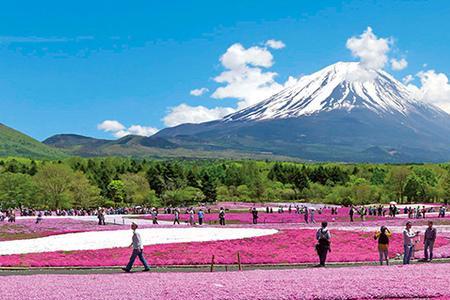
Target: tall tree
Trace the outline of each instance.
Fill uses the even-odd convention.
[[[393,167],[390,171],[387,179],[387,183],[392,191],[396,196],[398,201],[401,203],[403,202],[405,186],[409,175],[411,171],[408,167],[404,166],[395,166],[397,167]]]
[[[216,201],[217,195],[216,185],[214,181],[208,173],[209,172],[204,172],[202,176],[202,184],[201,189],[205,197],[205,201],[212,202]]]
[[[101,205],[102,199],[100,195],[100,189],[96,186],[92,185],[86,177],[82,172],[78,171],[75,175],[69,189],[71,193],[71,207],[82,209],[93,208],[97,207]]]
[[[33,201],[35,197],[37,190],[36,186],[33,181],[31,176],[25,174],[5,173],[0,175],[0,209],[10,208],[35,207],[36,203]]]
[[[42,204],[51,209],[69,208],[71,199],[70,191],[71,185],[75,177],[75,174],[69,166],[62,164],[55,164],[47,164],[40,166],[36,175],[35,176],[35,181],[39,189],[41,196]]]
[[[126,199],[126,195],[124,182],[121,180],[112,180],[108,186],[108,198],[112,200],[117,205],[123,205]]]
[[[447,173],[444,178],[443,185],[443,199],[446,205],[450,202],[450,167],[448,167]]]

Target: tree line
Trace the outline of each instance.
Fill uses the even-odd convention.
[[[448,164],[426,164],[404,165],[375,164],[301,163],[242,160],[144,160],[111,157],[105,158],[81,158],[73,157],[64,160],[52,161],[38,161],[14,158],[0,159],[0,209],[23,207],[41,209],[56,209],[137,206],[185,206],[202,202],[231,201],[264,202],[300,201],[347,205],[354,204],[386,203],[394,200],[401,203],[430,202],[448,202],[450,198],[450,169]]]

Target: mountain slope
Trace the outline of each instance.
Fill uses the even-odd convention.
[[[61,134],[50,137],[43,142],[52,147],[60,148],[68,154],[86,157],[101,156],[120,156],[142,158],[209,158],[245,158],[266,159],[289,160],[299,160],[284,156],[275,156],[268,154],[238,151],[227,149],[205,149],[191,148],[178,145],[164,138],[156,137],[145,137],[132,135],[126,136],[117,140],[105,140],[71,134]]]
[[[335,110],[341,110],[350,111],[356,108],[362,108],[367,109],[379,115],[399,114],[405,115],[427,106],[413,98],[409,90],[393,77],[384,71],[369,71],[361,68],[358,63],[352,63],[338,62],[315,73],[301,78],[297,83],[283,90],[264,101],[229,116],[224,120],[243,121],[249,121],[298,117],[311,115],[316,113]],[[354,79],[361,72],[368,72],[367,76],[374,76],[373,80],[362,81]]]
[[[450,159],[450,115],[436,107],[416,100],[405,86],[384,71],[368,71],[363,69],[356,63],[347,63],[339,62],[311,75],[303,77],[295,84],[283,90],[264,101],[230,115],[221,120],[198,124],[186,124],[162,130],[155,135],[187,147],[201,149],[213,148],[260,152],[268,152],[278,155],[286,155],[314,160],[396,162],[446,161]],[[368,72],[372,79],[363,81],[355,80],[363,72]]]
[[[59,150],[48,146],[43,144],[36,140],[22,133],[4,125],[0,123],[0,157],[11,156],[15,156],[32,158],[43,159],[48,159],[61,158],[66,156],[66,154]]]
[[[50,137],[42,142],[46,145],[62,149],[69,153],[74,155],[87,156],[118,155],[130,155],[133,153],[146,152],[146,148],[152,148],[171,149],[177,146],[163,138],[155,137],[148,137],[133,135],[129,135],[116,140],[99,139],[73,134],[60,134]]]

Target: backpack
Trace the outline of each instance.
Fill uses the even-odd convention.
[[[320,229],[320,233],[318,242],[320,246],[327,246],[327,248],[330,244],[329,238],[328,240],[326,233],[329,231],[325,231],[325,234],[323,230],[324,229]]]

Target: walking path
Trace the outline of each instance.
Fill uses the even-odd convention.
[[[5,276],[0,279],[1,300],[35,299],[58,300],[62,299],[73,300],[97,298],[110,300],[129,299],[178,299],[187,297],[191,299],[245,299],[384,299],[395,298],[450,299],[450,276],[450,264],[414,264],[416,265],[383,267],[375,266],[359,267],[294,269],[286,270],[256,270],[239,272],[193,273],[180,272],[160,273],[110,274],[67,275],[55,274],[19,276]]]

